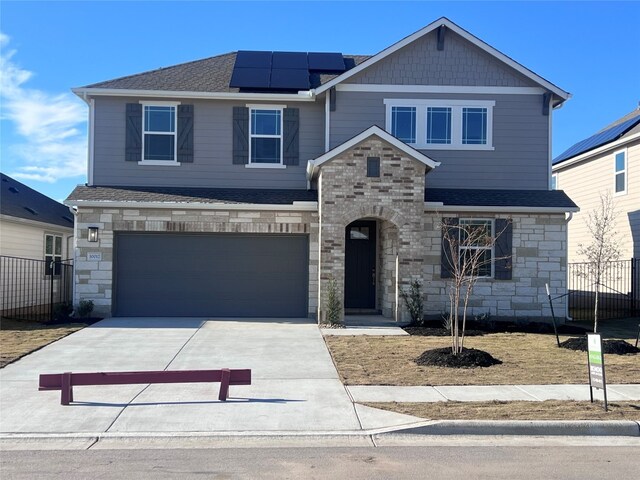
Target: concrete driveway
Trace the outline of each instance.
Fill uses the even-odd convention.
[[[71,433],[252,432],[335,432],[399,426],[415,422],[415,418],[355,405],[341,382],[316,324],[306,319],[258,320],[171,318],[120,318],[105,320],[62,339],[0,370],[0,431],[5,434]],[[37,391],[39,374],[60,372],[204,369],[226,368],[252,368],[253,386],[231,386],[229,401],[217,401],[219,384],[172,384],[78,387],[74,389],[75,402],[68,406],[60,406],[60,391]]]

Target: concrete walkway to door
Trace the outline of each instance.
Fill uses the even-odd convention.
[[[228,432],[333,432],[393,427],[420,422],[417,418],[356,405],[341,382],[316,324],[306,319],[205,319],[183,318],[120,318],[105,320],[62,339],[0,370],[0,434],[117,433]],[[38,374],[43,373],[115,371],[215,369],[224,368],[252,368],[253,386],[231,386],[229,401],[217,401],[219,384],[172,384],[78,387],[74,389],[75,403],[61,407],[59,391],[38,391]]]

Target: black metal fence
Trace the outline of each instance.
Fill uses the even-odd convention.
[[[57,309],[61,306],[72,303],[73,281],[73,264],[68,260],[48,262],[48,261],[6,256],[0,256],[0,312],[3,317],[31,320],[46,321],[53,320]]]
[[[609,319],[631,317],[640,315],[640,258],[631,258],[633,259],[609,262],[605,268],[599,283],[598,312],[599,319]],[[593,320],[596,289],[596,273],[592,263],[569,263],[569,315],[576,320]]]

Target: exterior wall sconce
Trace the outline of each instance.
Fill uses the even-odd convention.
[[[88,241],[91,242],[98,242],[98,227],[88,227]]]

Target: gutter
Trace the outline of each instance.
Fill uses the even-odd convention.
[[[143,98],[172,98],[205,99],[234,100],[241,101],[289,101],[312,102],[316,100],[314,91],[302,91],[292,94],[278,94],[248,93],[224,92],[206,92],[151,90],[129,89],[95,88],[80,87],[72,89],[72,92],[87,102],[87,96],[116,96],[120,97],[127,96]]]
[[[69,207],[84,208],[101,208],[154,209],[166,209],[191,210],[195,209],[206,210],[231,210],[254,211],[307,211],[316,212],[318,209],[318,202],[312,201],[296,201],[291,204],[238,204],[216,203],[188,202],[151,202],[129,201],[106,201],[84,200],[68,200],[63,203]]]
[[[514,213],[549,213],[564,214],[568,213],[572,214],[579,211],[579,207],[544,207],[522,206],[483,206],[475,205],[471,206],[453,205],[445,205],[441,202],[424,202],[425,211],[444,212],[481,212]]]

